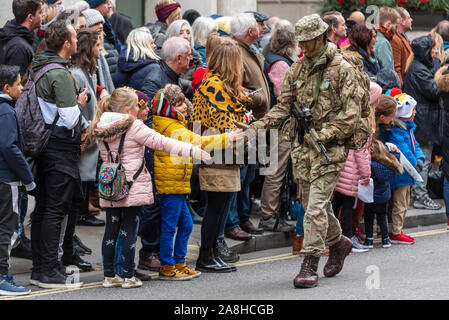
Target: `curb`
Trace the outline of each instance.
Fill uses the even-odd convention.
[[[250,240],[242,242],[226,238],[229,247],[234,251],[241,254],[264,250],[273,249],[292,246],[295,235],[295,232],[270,232],[266,231],[261,235],[254,235]],[[404,221],[404,229],[425,226],[444,224],[448,223],[448,218],[446,217],[445,208],[436,211],[412,209],[410,208]],[[362,221],[360,228],[364,233],[364,224]]]

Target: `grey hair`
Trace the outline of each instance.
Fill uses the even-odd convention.
[[[180,54],[182,55],[187,53],[189,51],[190,47],[189,42],[183,38],[179,37],[172,37],[167,39],[164,43],[162,47],[162,55],[166,63],[167,62],[171,62],[175,60],[177,55]]]
[[[217,22],[213,19],[209,17],[200,17],[195,20],[192,27],[194,36],[194,43],[201,46],[206,47],[207,37],[214,31],[218,31],[218,27]]]
[[[271,33],[270,46],[271,51],[276,54],[281,55],[287,54],[289,56],[293,56],[297,49],[297,43],[295,40],[295,29],[293,25],[287,20],[279,20],[274,26]]]
[[[170,38],[175,36],[179,37],[181,28],[185,25],[187,25],[190,31],[191,36],[190,47],[193,48],[194,44],[194,35],[191,27],[188,21],[184,20],[175,20],[175,21],[171,23],[166,32],[166,38]]]
[[[237,36],[244,37],[247,33],[249,29],[254,28],[255,28],[256,20],[253,14],[251,13],[240,13],[232,18],[231,21],[231,35],[233,36]]]

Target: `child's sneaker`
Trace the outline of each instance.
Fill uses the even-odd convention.
[[[159,270],[159,275],[158,279],[163,280],[178,281],[187,280],[191,280],[192,276],[182,272],[177,269],[176,269],[174,265],[161,265],[160,269]]]
[[[135,277],[131,277],[133,278],[125,278],[123,284],[120,286],[125,289],[141,287],[142,285],[142,281]]]
[[[105,277],[103,284],[103,287],[107,288],[116,287],[121,287],[125,280],[117,275],[114,277]]]
[[[0,275],[0,295],[9,296],[15,296],[26,295],[30,293],[31,291],[30,289],[16,284],[13,280],[13,279],[12,275],[8,274],[9,275]]]
[[[192,278],[196,278],[200,276],[202,272],[188,268],[185,262],[183,263],[181,263],[175,264],[175,269],[176,269],[181,272],[192,277]]]
[[[368,247],[363,245],[359,243],[357,236],[354,235],[351,239],[353,245],[352,250],[352,252],[357,253],[367,252],[369,249]]]
[[[391,234],[390,235],[390,240],[392,244],[404,244],[409,245],[414,243],[414,240],[413,240],[406,236],[401,232],[401,233],[395,236]]]
[[[374,247],[374,242],[373,240],[375,239],[371,238],[366,238],[365,242],[364,243],[365,246],[371,249],[375,248]]]
[[[390,238],[386,237],[388,238],[382,239],[382,246],[383,248],[387,248],[391,247],[391,243]]]

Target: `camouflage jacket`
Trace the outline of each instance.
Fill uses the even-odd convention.
[[[361,90],[353,67],[347,62],[343,60],[338,66],[331,66],[331,63],[340,52],[334,44],[328,42],[328,47],[312,67],[305,57],[295,62],[285,76],[280,96],[278,98],[278,103],[261,119],[250,126],[255,129],[264,129],[279,128],[290,119],[291,125],[290,136],[288,140],[292,140],[292,158],[295,168],[295,177],[308,181],[328,172],[343,170],[348,151],[344,145],[345,140],[353,134],[356,124],[360,117],[360,102]],[[313,100],[318,78],[323,68],[324,70],[317,100],[311,111],[315,128],[326,147],[332,163],[328,165],[323,155],[310,155],[316,152],[305,143],[299,144],[297,137],[297,122],[291,113],[291,101],[295,94],[298,102],[310,106]],[[305,156],[309,159],[316,159],[313,164],[300,163],[306,161]],[[282,130],[283,135],[287,130]]]

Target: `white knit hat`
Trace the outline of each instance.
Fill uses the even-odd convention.
[[[105,22],[104,18],[101,14],[100,12],[95,9],[87,9],[82,12],[82,14],[86,20],[86,27],[88,27],[88,28],[100,22],[103,23]]]
[[[417,104],[417,102],[412,96],[405,94],[407,93],[403,93],[399,95],[396,95],[394,98],[397,103],[396,119],[397,118],[410,118],[412,115],[413,111]]]

